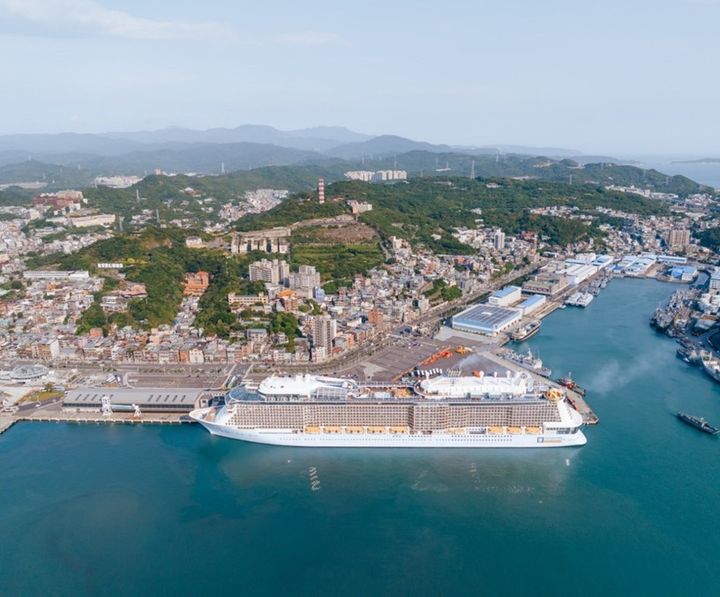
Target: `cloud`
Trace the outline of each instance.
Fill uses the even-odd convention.
[[[277,35],[273,39],[276,43],[288,45],[307,46],[345,45],[344,41],[337,33],[306,31],[294,32]]]
[[[124,11],[107,8],[92,0],[0,0],[0,17],[5,17],[44,32],[66,35],[107,35],[124,38],[156,40],[183,39],[204,39],[222,37],[227,37],[230,33],[224,26],[212,23],[192,23],[152,19],[134,16]]]

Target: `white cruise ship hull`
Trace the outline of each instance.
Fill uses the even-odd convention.
[[[213,422],[203,419],[208,409],[191,412],[190,416],[206,428],[211,434],[237,440],[270,445],[294,447],[349,447],[368,448],[372,447],[439,448],[544,448],[581,446],[587,443],[585,435],[579,430],[571,434],[502,434],[474,433],[454,434],[435,431],[432,435],[409,433],[403,434],[375,433],[309,433],[278,429],[241,429],[226,424]]]

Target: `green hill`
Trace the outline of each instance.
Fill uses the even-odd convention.
[[[552,243],[562,245],[591,237],[603,237],[597,226],[588,226],[581,221],[531,214],[529,208],[555,206],[574,206],[582,210],[593,210],[599,206],[642,215],[659,215],[670,213],[661,202],[636,195],[610,191],[596,185],[563,183],[546,181],[501,179],[471,180],[464,178],[413,179],[406,183],[390,185],[378,185],[351,181],[334,183],[327,188],[327,195],[370,202],[374,210],[360,215],[360,220],[375,229],[383,240],[394,235],[428,247],[439,253],[459,254],[473,252],[470,248],[458,242],[452,235],[453,228],[470,225],[480,216],[487,225],[501,227],[509,233],[518,233],[524,230],[536,231],[548,237]],[[350,212],[345,202],[320,204],[301,196],[294,196],[268,212],[242,219],[238,224],[239,230],[259,229]],[[471,210],[482,209],[481,216]]]

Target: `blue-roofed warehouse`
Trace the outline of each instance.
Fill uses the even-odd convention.
[[[684,282],[689,282],[693,280],[697,275],[697,269],[693,266],[683,265],[671,267],[668,274],[671,278]]]
[[[521,311],[487,304],[480,304],[469,308],[462,312],[452,317],[451,324],[453,329],[469,332],[493,336],[507,330],[519,322],[522,317]]]
[[[522,310],[523,315],[526,316],[534,312],[547,302],[547,297],[543,295],[534,294],[529,297],[517,306],[517,308]]]

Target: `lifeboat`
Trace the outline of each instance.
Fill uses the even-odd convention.
[[[405,434],[409,432],[409,431],[408,427],[398,426],[393,426],[395,427],[390,427],[389,426],[388,431],[393,434]]]
[[[447,432],[454,435],[462,435],[466,433],[466,429],[464,428],[448,428]]]
[[[558,402],[564,397],[564,393],[560,390],[556,388],[549,388],[545,393],[545,398],[549,401],[554,402]]]

